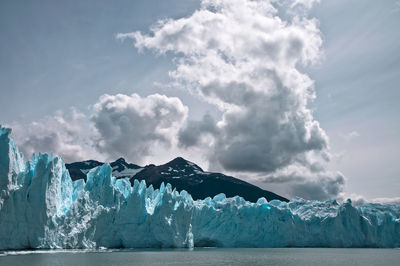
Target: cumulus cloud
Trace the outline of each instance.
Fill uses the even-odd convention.
[[[187,117],[188,109],[178,98],[155,94],[145,97],[141,97],[137,94],[127,95],[120,94],[116,95],[106,95],[100,96],[100,100],[93,107],[94,113],[91,119],[97,132],[97,136],[98,140],[96,146],[97,150],[108,155],[111,159],[120,156],[124,156],[128,159],[137,163],[143,162],[144,158],[152,153],[153,149],[161,145],[168,147],[175,145],[177,133]]]
[[[155,155],[160,147],[174,149],[178,147],[191,151],[200,151],[208,160],[210,169],[232,173],[243,173],[269,184],[282,184],[288,196],[299,196],[312,199],[324,199],[338,196],[343,190],[345,179],[342,174],[328,171],[325,166],[329,161],[329,145],[327,135],[314,118],[308,104],[316,97],[313,82],[299,67],[315,63],[320,59],[322,40],[317,20],[308,17],[307,10],[317,1],[309,0],[276,1],[272,0],[201,0],[201,7],[188,17],[162,20],[152,27],[149,34],[138,32],[117,34],[117,38],[133,40],[135,47],[142,51],[147,49],[161,54],[168,53],[175,54],[176,68],[169,73],[174,86],[181,86],[220,110],[221,117],[215,118],[207,114],[199,121],[187,120],[188,108],[177,98],[157,94],[144,97],[137,95],[104,95],[91,108],[93,113],[84,119],[87,123],[76,122],[75,130],[69,129],[79,117],[68,124],[63,115],[47,118],[31,128],[42,130],[43,138],[36,140],[37,131],[23,134],[27,149],[59,151],[72,160],[85,156],[87,150],[109,159],[121,156],[140,164],[147,156]],[[73,142],[81,132],[86,132],[87,139]],[[72,143],[86,143],[83,148]]]
[[[321,1],[319,0],[295,0],[291,5],[292,8],[296,6],[302,5],[303,6],[309,9],[316,3],[318,3]]]
[[[359,206],[370,203],[384,204],[393,205],[400,205],[400,197],[382,198],[378,198],[368,199],[365,197],[361,195],[355,194],[350,194],[349,196],[345,196],[345,195],[342,196],[342,200],[344,200],[346,198],[350,198],[352,201],[353,205],[358,206]]]
[[[370,202],[375,203],[385,204],[396,205],[400,205],[400,197],[394,197],[390,198],[386,197],[382,197],[384,198],[375,198],[370,201]]]
[[[339,172],[326,171],[322,164],[314,162],[313,164],[297,162],[283,169],[278,170],[272,174],[262,177],[261,181],[269,184],[270,185],[274,185],[281,184],[280,192],[286,195],[298,196],[305,199],[320,200],[324,200],[330,198],[339,198],[343,193],[344,186],[346,182],[345,176]]]
[[[216,125],[214,118],[210,115],[206,113],[201,121],[189,121],[186,126],[186,127],[181,129],[179,133],[179,145],[186,148],[187,147],[208,145],[212,144],[213,138],[211,137],[218,135],[219,131]],[[210,138],[207,138],[207,134]]]
[[[14,123],[7,125],[13,129],[13,138],[27,158],[35,152],[51,152],[62,157],[67,162],[91,159],[104,160],[112,160],[122,156],[135,163],[140,163],[157,148],[176,146],[178,132],[187,117],[188,108],[177,98],[156,94],[143,97],[136,94],[128,95],[119,94],[115,95],[109,95],[105,94],[91,107],[92,113],[86,116],[73,107],[67,114],[59,111],[52,116],[48,116],[28,124]]]
[[[9,125],[13,130],[12,132],[14,140],[24,154],[28,158],[34,153],[42,152],[43,153],[53,153],[64,158],[65,161],[70,162],[78,160],[85,160],[88,158],[95,158],[102,159],[102,156],[93,148],[90,135],[92,130],[90,126],[87,122],[87,117],[76,109],[71,107],[68,112],[57,111],[53,116],[47,116],[37,121],[32,122],[28,124],[17,123],[15,122]]]
[[[190,121],[185,128],[180,131],[180,145],[189,149],[203,145],[205,138],[209,140],[204,152],[209,159],[210,169],[263,174],[266,181],[271,182],[271,176],[293,188],[291,196],[295,195],[301,190],[301,194],[311,198],[323,198],[333,197],[342,190],[345,180],[342,175],[326,171],[322,165],[328,161],[328,137],[314,118],[307,104],[315,98],[315,93],[312,80],[297,67],[317,62],[320,58],[322,41],[317,20],[308,17],[304,9],[310,8],[315,1],[297,0],[293,1],[204,0],[201,3],[201,8],[186,18],[162,20],[152,27],[149,34],[138,32],[118,34],[117,38],[132,39],[136,48],[142,51],[149,49],[161,54],[169,52],[176,54],[176,69],[169,73],[176,83],[210,103],[217,106],[223,115],[218,122],[206,117],[201,121]],[[306,161],[310,152],[320,157],[319,171],[311,170],[313,163]],[[282,172],[289,169],[298,171],[285,176]],[[293,165],[300,165],[308,171],[301,171]],[[302,10],[297,13],[298,5],[302,5]],[[283,5],[287,12],[282,14]]]

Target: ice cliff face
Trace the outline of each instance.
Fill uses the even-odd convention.
[[[256,203],[250,203],[239,197],[227,198],[222,194],[202,200],[194,201],[187,192],[173,190],[171,186],[162,184],[160,188],[156,190],[142,182],[135,181],[132,187],[128,179],[117,179],[112,176],[112,168],[107,164],[92,169],[87,175],[87,183],[82,179],[72,182],[62,159],[45,154],[34,156],[26,163],[11,139],[9,129],[0,128],[0,249],[55,248],[140,247],[184,247],[203,246],[248,247],[324,246],[329,247],[400,247],[400,206],[378,205],[352,206],[350,201],[343,203],[332,201],[320,202],[295,199],[287,203],[276,200],[269,202],[262,198]]]

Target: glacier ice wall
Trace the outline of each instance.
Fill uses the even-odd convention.
[[[256,203],[250,203],[240,197],[226,198],[222,193],[214,197],[196,201],[185,191],[178,192],[168,184],[156,189],[136,180],[132,187],[128,179],[116,179],[111,175],[112,170],[109,164],[92,169],[87,175],[87,183],[82,180],[72,181],[62,159],[45,154],[34,155],[27,163],[10,138],[10,129],[0,128],[0,250],[37,248],[160,247],[184,247],[205,246],[240,247],[400,247],[400,206],[372,204],[356,207],[352,206],[350,201],[339,203],[334,200],[324,202],[310,201],[296,198],[287,203],[274,200],[269,202],[262,198]]]

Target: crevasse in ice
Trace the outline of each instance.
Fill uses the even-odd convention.
[[[0,249],[59,248],[176,247],[212,246],[233,247],[400,247],[400,206],[372,204],[356,207],[352,206],[350,201],[339,203],[334,200],[322,202],[305,200],[296,198],[287,203],[274,200],[269,202],[262,198],[255,203],[248,202],[240,197],[227,198],[222,194],[213,197],[195,201],[186,191],[178,192],[168,184],[156,189],[141,182],[135,181],[133,187],[127,179],[116,180],[113,176],[110,165],[106,164],[91,170],[87,175],[87,183],[82,180],[72,181],[62,159],[45,154],[34,155],[27,163],[10,138],[10,129],[0,128]]]

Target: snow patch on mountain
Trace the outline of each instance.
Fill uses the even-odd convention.
[[[143,170],[143,168],[133,169],[125,168],[124,170],[120,171],[117,170],[113,171],[113,176],[118,177],[133,177],[142,170]]]

